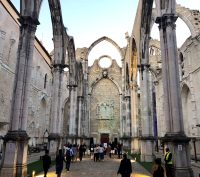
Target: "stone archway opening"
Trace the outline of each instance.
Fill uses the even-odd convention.
[[[95,45],[92,49],[88,56],[88,66],[91,66],[94,62],[95,60],[104,55],[107,55],[116,60],[118,65],[121,66],[122,66],[121,61],[121,57],[119,52],[114,45],[107,41],[101,41],[101,42]],[[104,64],[107,65],[107,63]]]

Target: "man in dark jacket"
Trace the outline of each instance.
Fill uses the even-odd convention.
[[[121,174],[122,177],[130,177],[132,172],[132,167],[130,159],[127,158],[127,154],[125,152],[123,155],[123,159],[121,161],[117,174]]]
[[[46,176],[51,164],[51,157],[49,155],[49,151],[47,150],[45,150],[45,154],[42,158],[43,163],[44,177],[46,177]]]

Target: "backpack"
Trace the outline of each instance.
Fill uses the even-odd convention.
[[[72,156],[73,155],[73,151],[71,149],[67,149],[66,154],[66,156]]]

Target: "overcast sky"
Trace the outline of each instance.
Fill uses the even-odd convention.
[[[125,33],[127,32],[131,34],[138,2],[138,0],[61,0],[63,19],[65,25],[68,29],[68,34],[74,36],[75,44],[76,48],[84,47],[88,47],[95,41],[101,37],[106,36],[112,39],[121,47],[126,46]],[[50,13],[48,7],[48,0],[43,0],[40,16],[39,20],[41,24],[39,25],[37,30],[36,35],[42,42],[49,52],[53,49],[52,35],[52,31]],[[106,42],[102,42],[94,48],[91,52],[89,56],[89,63],[91,64],[93,60],[98,58],[103,55],[109,55],[117,60],[120,65],[120,56],[118,52],[110,43]],[[180,46],[190,34],[189,30],[185,24],[178,20],[177,23],[177,38],[178,46]],[[189,8],[194,9],[200,9],[200,4],[199,0],[177,0],[177,3]],[[152,33],[152,38],[159,38],[159,33],[158,29],[155,24]],[[17,9],[19,9],[19,4],[20,0],[10,0],[13,2]]]

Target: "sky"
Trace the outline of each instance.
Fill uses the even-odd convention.
[[[127,42],[125,38],[125,33],[127,32],[131,34],[134,22],[135,14],[137,9],[137,5],[139,0],[61,0],[61,5],[64,24],[68,29],[67,33],[74,37],[75,45],[76,48],[89,47],[93,42],[102,37],[106,36],[110,38],[116,42],[120,47],[126,46]],[[43,0],[39,18],[40,24],[37,29],[36,35],[50,53],[53,49],[52,32],[50,13],[48,6],[48,0]],[[103,41],[96,46],[90,53],[89,58],[89,65],[92,65],[94,59],[97,59],[103,55],[108,55],[112,58],[117,60],[118,63],[121,67],[121,61],[119,53],[109,42]],[[178,19],[177,22],[177,36],[178,48],[182,45],[186,38],[190,37],[190,32],[188,28],[182,21]],[[200,10],[200,5],[199,0],[177,0],[177,3],[189,8],[194,9]],[[159,39],[159,33],[157,25],[154,25],[151,35],[153,39]],[[19,4],[20,0],[11,0],[17,9],[19,10]]]

